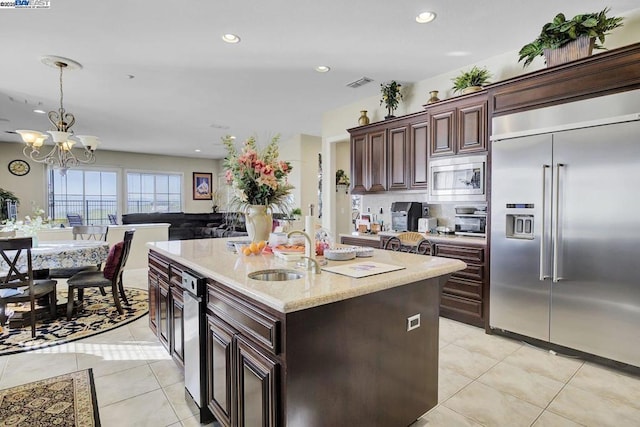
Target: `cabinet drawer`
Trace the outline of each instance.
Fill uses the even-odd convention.
[[[436,246],[436,256],[446,257],[459,259],[466,262],[484,263],[484,248],[480,247],[467,247],[454,245],[442,244],[438,243]]]
[[[449,293],[457,295],[476,300],[482,300],[482,282],[479,282],[451,277],[444,286],[443,291],[445,293]]]
[[[149,255],[149,267],[159,272],[163,277],[169,277],[169,263],[158,257],[157,256]]]
[[[280,353],[280,339],[281,321],[275,317],[269,314],[230,293],[214,285],[208,284],[207,289],[207,308],[213,313],[235,328],[242,334],[269,350],[276,354]]]
[[[484,266],[482,265],[467,263],[467,267],[463,270],[455,272],[452,276],[454,278],[458,278],[476,281],[482,282],[484,279]]]
[[[442,316],[469,323],[481,326],[484,324],[482,317],[482,302],[468,299],[466,298],[443,293],[442,295],[440,311]]]
[[[182,273],[183,273],[182,269],[178,267],[174,264],[170,264],[170,283],[174,286],[176,286],[182,288]]]

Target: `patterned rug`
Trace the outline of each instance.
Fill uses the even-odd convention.
[[[87,369],[25,384],[0,391],[0,426],[24,427],[39,426],[100,427],[100,422],[92,370]]]
[[[122,304],[125,313],[120,315],[115,308],[110,292],[105,296],[101,295],[98,289],[86,289],[84,295],[84,306],[79,314],[75,314],[71,321],[66,321],[66,304],[67,298],[66,289],[58,292],[58,317],[54,320],[42,320],[37,322],[36,337],[32,339],[30,326],[17,328],[9,327],[4,327],[0,334],[0,356],[8,354],[31,350],[65,343],[101,333],[124,325],[139,318],[148,312],[148,294],[146,290],[131,288],[125,288],[125,293],[130,304],[129,306]],[[21,311],[21,307],[12,307],[17,312]]]

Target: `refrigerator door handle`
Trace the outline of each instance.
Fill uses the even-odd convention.
[[[546,227],[545,221],[546,207],[546,198],[547,194],[546,185],[546,174],[547,170],[551,166],[544,164],[542,166],[542,204],[541,227],[540,250],[539,256],[540,256],[539,276],[539,280],[542,281],[550,277],[545,274],[545,262],[546,258],[545,243],[546,239],[545,235]]]
[[[558,276],[559,258],[558,251],[559,253],[559,236],[560,228],[559,221],[560,201],[561,197],[560,192],[560,170],[566,165],[558,162],[556,166],[557,170],[556,176],[555,199],[555,214],[554,223],[553,256],[553,275],[552,280],[554,283],[558,282],[564,279]]]

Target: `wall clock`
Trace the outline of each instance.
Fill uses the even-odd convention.
[[[26,161],[22,160],[13,160],[8,164],[8,168],[10,172],[14,175],[19,176],[23,176],[29,173],[30,169],[30,166]]]

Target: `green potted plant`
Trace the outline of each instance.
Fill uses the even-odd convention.
[[[452,79],[454,92],[461,92],[464,94],[481,90],[483,85],[487,84],[491,76],[489,70],[484,67],[480,68],[473,66],[469,71],[465,71]]]
[[[348,192],[348,188],[350,184],[350,181],[348,175],[342,169],[338,169],[336,172],[336,192],[338,192],[339,187],[341,187],[346,191],[344,192]]]
[[[621,17],[607,17],[610,8],[606,8],[597,13],[580,14],[575,16],[570,20],[566,20],[565,15],[561,13],[557,14],[552,22],[546,23],[542,28],[540,35],[532,42],[522,47],[519,53],[519,62],[524,60],[524,67],[528,66],[537,56],[545,56],[547,66],[551,66],[590,55],[593,49],[605,49],[602,45],[610,31],[623,25]],[[557,58],[550,58],[551,52],[569,45]]]
[[[399,102],[404,98],[400,90],[401,85],[395,81],[389,82],[391,83],[381,84],[381,91],[382,97],[380,101],[380,105],[384,105],[387,109],[387,116],[384,118],[387,119],[394,118],[393,112],[398,108]]]

